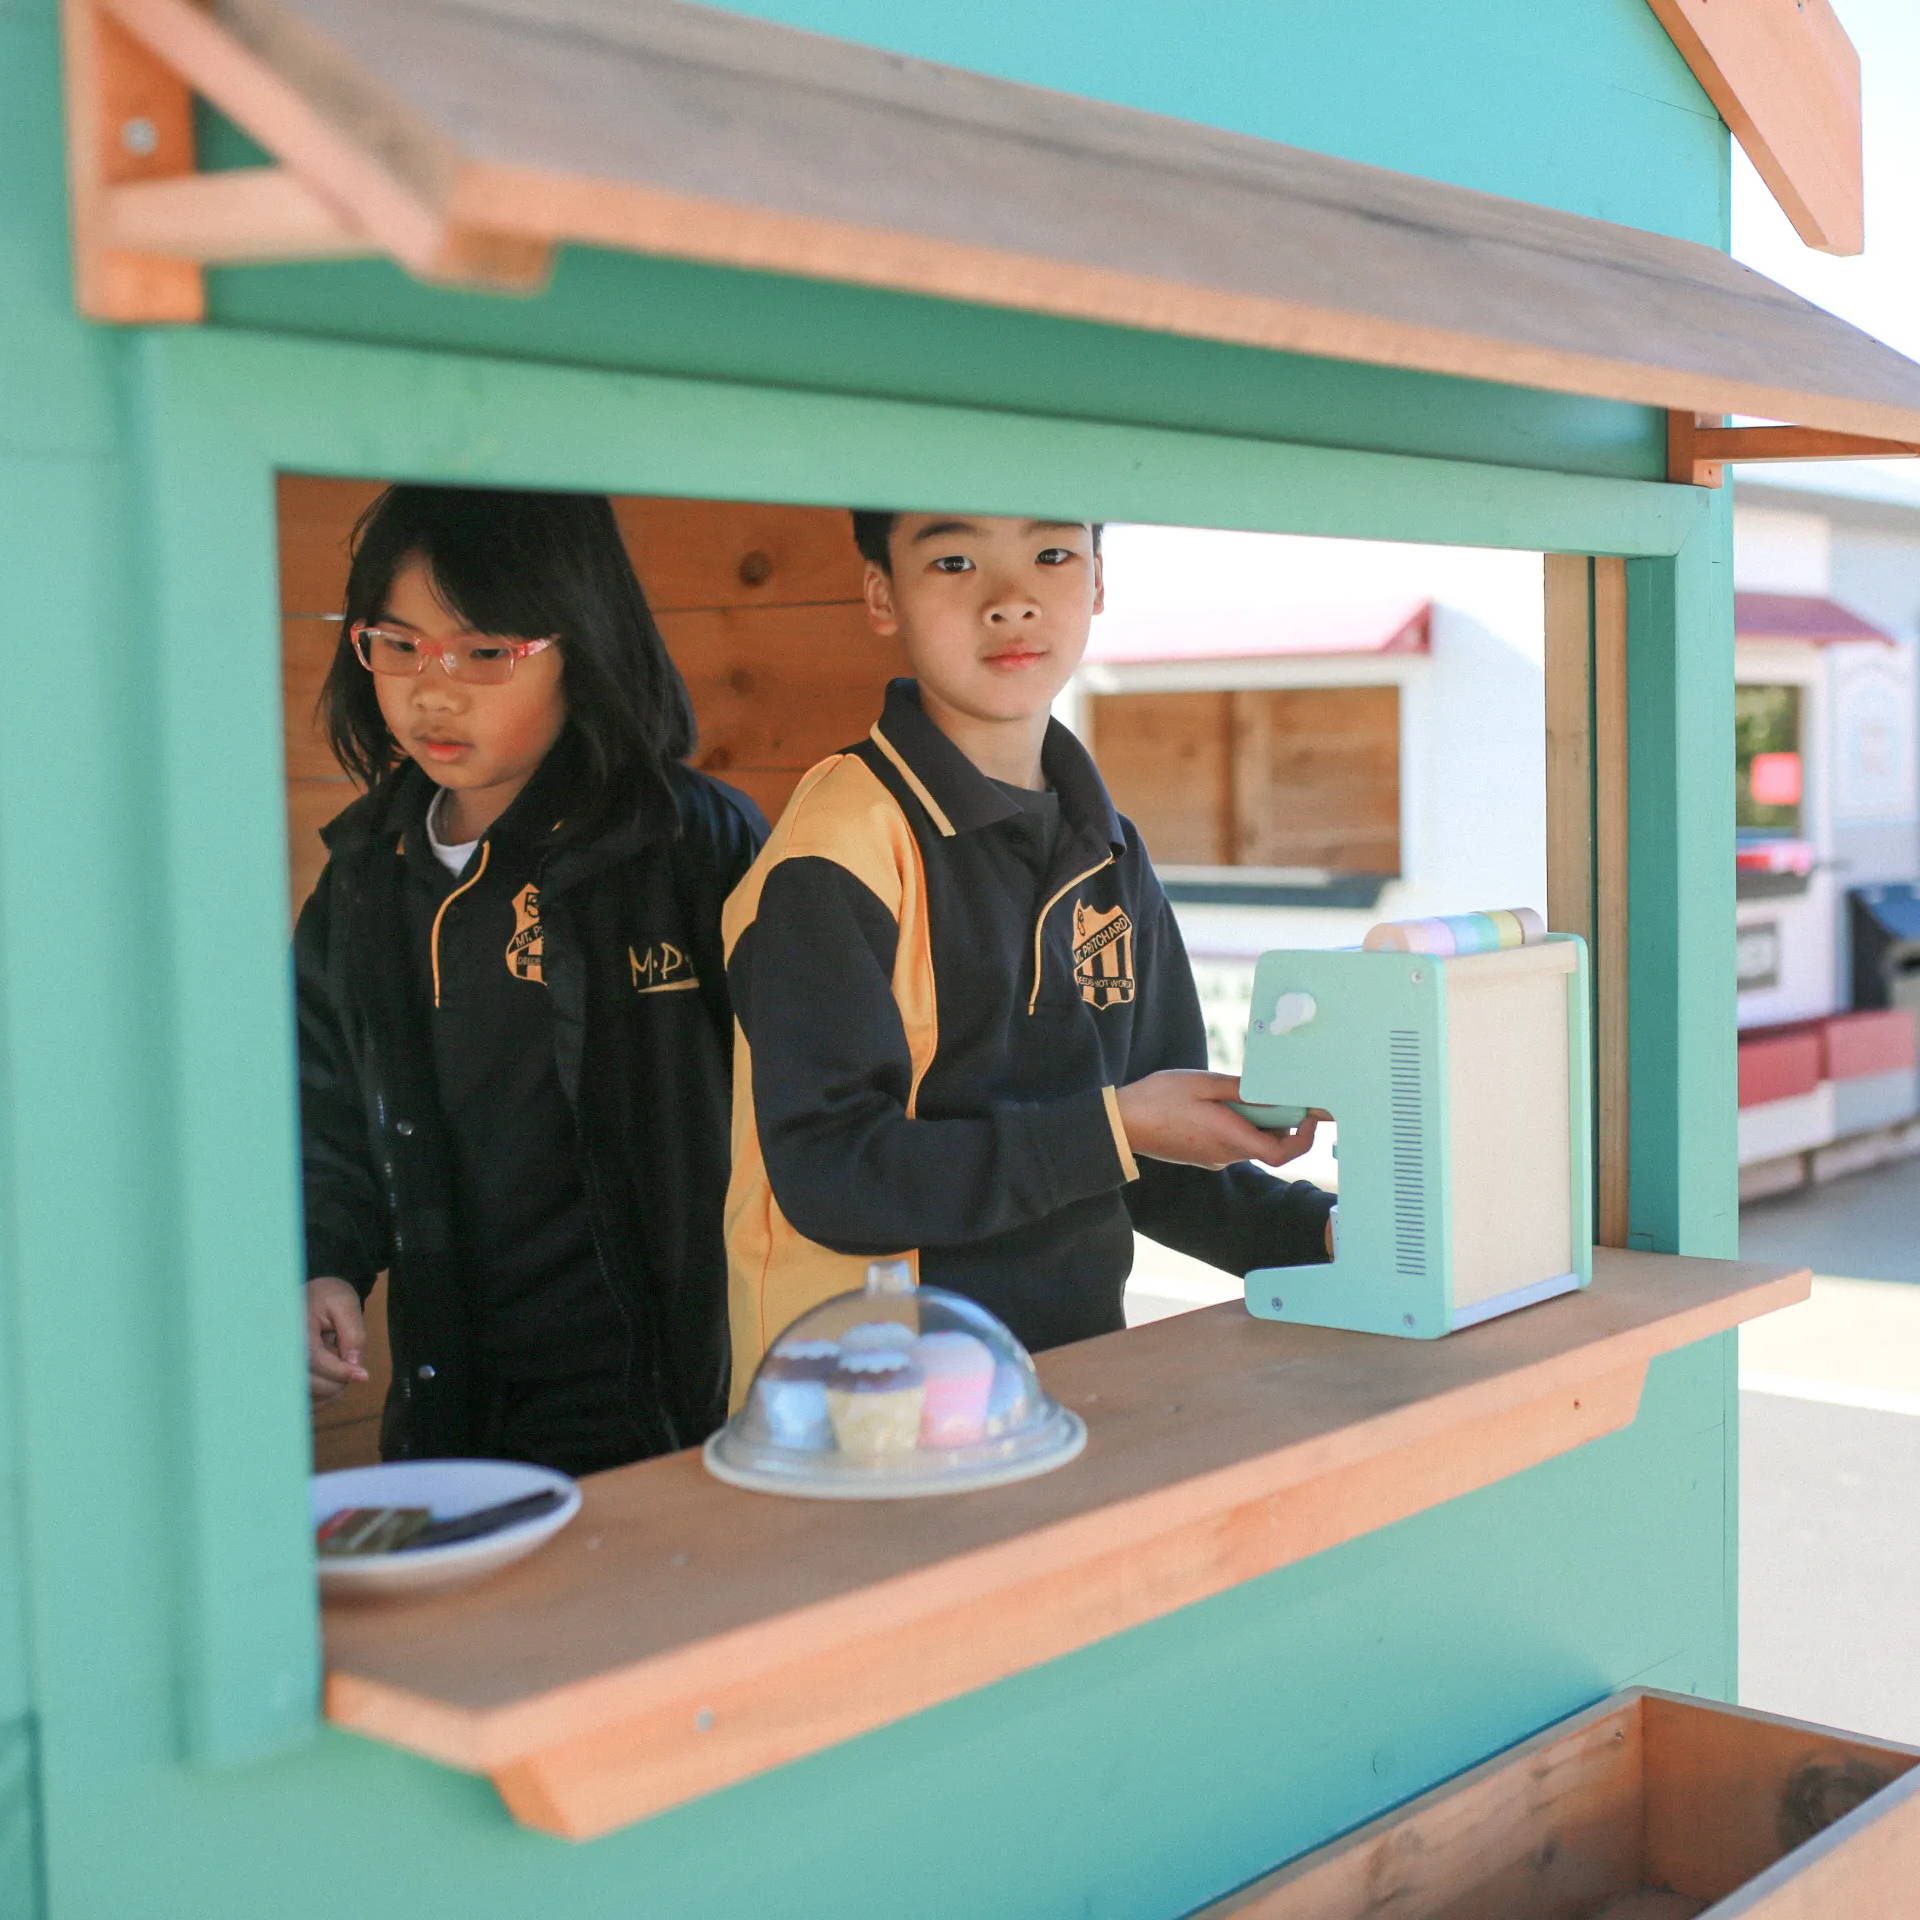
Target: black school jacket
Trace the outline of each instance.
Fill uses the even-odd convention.
[[[765,835],[765,820],[742,794],[678,766],[628,822],[576,845],[557,822],[552,853],[540,864],[538,896],[558,1074],[577,1123],[596,1250],[637,1331],[635,1420],[653,1453],[697,1443],[724,1415],[727,1369],[722,1203],[726,1184],[731,1017],[719,937],[720,907]],[[347,809],[323,831],[330,859],[297,923],[295,949],[308,1274],[346,1277],[366,1297],[378,1272],[388,1271],[393,1378],[381,1434],[386,1458],[457,1455],[476,1446],[480,1409],[471,1292],[457,1260],[449,1147],[437,1102],[433,1057],[402,912],[402,835],[424,808],[431,783],[409,763]]]
[[[807,1306],[860,1284],[867,1258],[906,1251],[923,1281],[964,1293],[999,1315],[1031,1349],[1119,1329],[1134,1229],[1230,1271],[1321,1261],[1331,1195],[1307,1182],[1282,1182],[1246,1164],[1217,1173],[1132,1157],[1119,1121],[1115,1089],[1159,1069],[1205,1067],[1204,1020],[1178,928],[1135,830],[1116,813],[1093,762],[1067,729],[1049,726],[1042,765],[1061,802],[1062,830],[1049,862],[1024,811],[976,769],[924,714],[913,681],[895,681],[869,739],[812,769],[725,914],[736,1018],[734,1165],[727,1206],[736,1401],[763,1349]]]

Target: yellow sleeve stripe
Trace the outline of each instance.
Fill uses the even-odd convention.
[[[1107,1115],[1126,1181],[1131,1182],[1140,1178],[1140,1171],[1130,1148],[1118,1106],[1117,1089],[1109,1085],[1102,1089]]]
[[[886,756],[926,810],[943,837],[953,837],[956,830],[924,784],[884,735],[877,724],[871,729],[870,737]]]

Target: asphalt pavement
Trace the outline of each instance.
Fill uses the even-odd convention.
[[[1817,1272],[1812,1300],[1747,1327],[1742,1337],[1741,1558],[1741,1697],[1753,1706],[1920,1744],[1920,1160],[1909,1160],[1754,1205],[1742,1215],[1742,1255],[1750,1259],[1811,1264]]]

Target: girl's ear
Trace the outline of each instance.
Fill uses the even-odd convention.
[[[1105,592],[1103,555],[1096,549],[1092,557],[1094,592],[1092,607],[1092,613],[1098,615],[1104,611],[1104,600]]]
[[[875,632],[884,637],[896,637],[901,629],[895,604],[892,578],[883,570],[869,561],[865,569],[863,591],[869,621]]]

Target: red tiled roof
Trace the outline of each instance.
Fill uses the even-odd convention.
[[[1086,660],[1090,664],[1157,663],[1221,659],[1429,653],[1433,601],[1404,599],[1311,606],[1278,606],[1270,610],[1207,610],[1188,615],[1154,609],[1137,614],[1109,613],[1096,620]]]
[[[1736,635],[1742,639],[1784,639],[1819,645],[1858,641],[1875,641],[1893,645],[1893,637],[1833,600],[1822,596],[1768,592],[1740,591],[1735,594]]]

